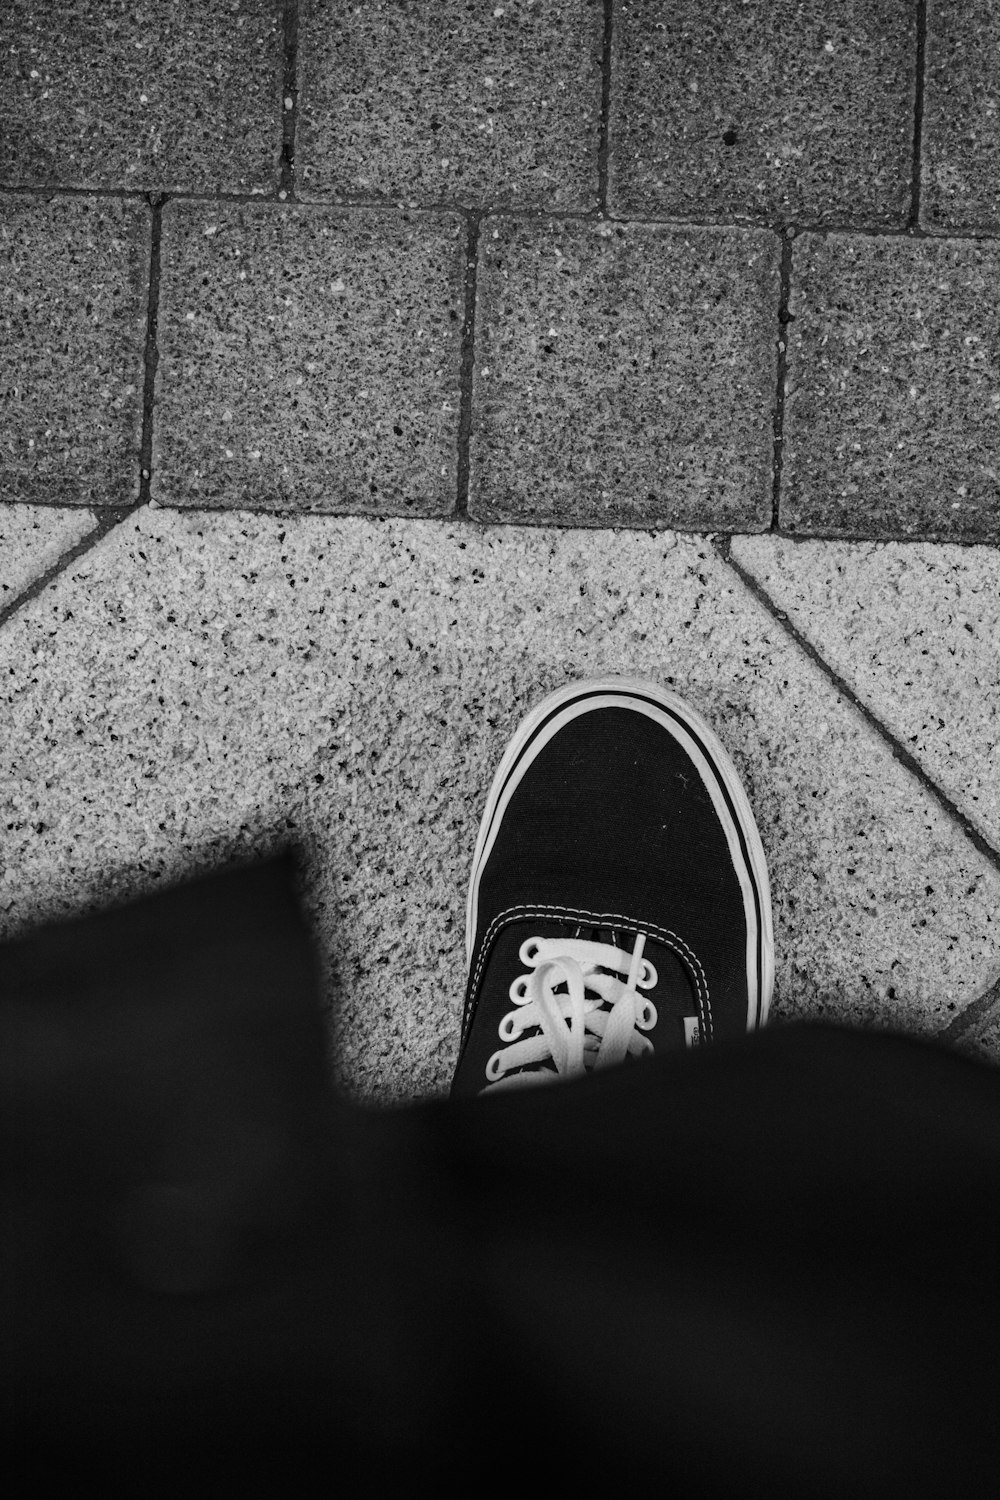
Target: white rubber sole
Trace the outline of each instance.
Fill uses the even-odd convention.
[[[707,721],[679,696],[653,682],[638,678],[609,676],[574,681],[548,695],[522,721],[511,740],[494,777],[485,808],[474,853],[468,897],[466,935],[467,969],[471,963],[478,913],[478,894],[481,875],[495,842],[507,806],[519,782],[542,749],[563,725],[579,714],[607,706],[626,706],[662,724],[682,745],[699,772],[726,833],[730,853],[743,895],[747,932],[748,1032],[762,1028],[767,1022],[774,984],[774,940],[769,878],[763,847],[750,804],[733,762]],[[541,723],[552,715],[552,721],[526,752],[526,747]]]

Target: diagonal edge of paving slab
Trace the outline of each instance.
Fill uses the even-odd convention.
[[[856,543],[792,541],[774,536],[733,538],[730,557],[745,569],[858,698],[926,771],[995,850],[1000,850],[1000,790],[994,774],[1000,735],[1000,551],[992,547],[921,543]]]
[[[485,795],[511,732],[539,698],[569,679],[620,671],[670,684],[708,717],[731,753],[747,788],[770,864],[777,953],[775,1023],[808,1016],[937,1036],[995,979],[1000,963],[1000,875],[715,552],[710,537],[594,531],[146,509],[134,513],[14,617],[0,637],[8,726],[3,768],[6,867],[0,876],[0,938],[49,920],[111,904],[294,837],[306,858],[303,897],[319,947],[340,1087],[361,1100],[390,1104],[446,1093],[454,1064],[465,979],[464,918],[468,873]]]
[[[9,505],[0,505],[0,619],[8,608],[61,561],[67,553],[98,527],[97,518],[93,511],[35,505]]]

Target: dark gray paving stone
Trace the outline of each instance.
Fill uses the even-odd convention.
[[[768,231],[580,221],[497,219],[482,222],[478,278],[469,514],[479,520],[579,525],[758,531],[771,524],[774,409],[776,387],[780,241]]]
[[[617,0],[614,13],[608,201],[611,214],[623,217],[672,216],[695,220],[831,223],[864,226],[903,226],[910,212],[917,54],[916,7],[912,0],[720,0],[710,4],[703,0]]]
[[[0,197],[0,499],[60,505],[126,505],[138,499],[152,214],[146,202],[76,196],[47,198],[8,193]]]
[[[278,187],[282,144],[283,6],[280,0],[235,0],[207,5],[203,0],[160,0],[138,6],[118,0],[6,0],[0,10],[0,184],[52,186],[270,193]]]
[[[1000,10],[994,0],[963,0],[962,5],[931,0],[927,7],[927,31],[925,47],[925,84],[921,152],[921,226],[929,232],[950,233],[977,229],[988,232],[1000,231]]]
[[[356,514],[441,516],[455,508],[467,226],[459,213],[431,214],[279,204],[171,202],[164,207],[162,222],[159,347],[154,424],[152,496],[163,505],[310,510]]]
[[[1000,542],[1000,245],[971,241],[805,234],[795,240],[791,282],[780,521],[783,531],[840,536]]]
[[[351,5],[348,25],[340,0],[300,0],[296,142],[297,194],[304,199],[356,197],[513,208],[539,206],[586,211],[598,208],[604,0],[550,0],[534,7],[519,3],[467,5],[466,0],[365,0]]]

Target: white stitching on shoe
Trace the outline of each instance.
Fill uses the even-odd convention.
[[[554,914],[584,919],[584,925],[599,927],[614,926],[634,933],[643,932],[658,939],[688,962],[694,974],[699,1016],[706,1042],[712,1040],[713,1032],[710,997],[706,978],[698,957],[677,934],[654,924],[638,922],[633,918],[611,913],[597,913],[554,905],[539,906],[516,906],[499,913],[494,919],[483,941],[463,1017],[463,1033],[467,1022],[471,1007],[478,990],[485,958],[496,929],[508,919],[519,917],[525,919],[549,917]]]

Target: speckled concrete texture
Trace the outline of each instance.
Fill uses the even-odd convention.
[[[963,4],[931,3],[926,6],[927,33],[924,52],[925,91],[921,138],[922,182],[920,224],[927,232],[950,233],[965,231],[997,232],[1000,228],[1000,12],[993,0],[963,0]]]
[[[544,5],[519,3],[469,5],[463,0],[436,0],[432,7],[418,0],[362,0],[351,5],[349,27],[339,0],[299,0],[299,114],[296,149],[302,199],[353,197],[429,202],[441,200],[515,208],[547,207],[592,211],[597,208],[597,164],[601,125],[603,0],[550,0]]]
[[[161,300],[152,497],[163,504],[439,515],[452,511],[456,484],[461,329],[464,311],[465,227],[460,215],[339,210],[323,207],[188,202],[167,204],[163,212],[160,295]]]
[[[1000,844],[1000,552],[988,547],[800,542],[774,537],[733,538],[731,555],[749,571],[824,659],[909,751],[996,849]]]
[[[102,198],[0,194],[0,500],[58,504],[130,504],[138,498],[151,226],[150,206],[140,201]]]
[[[916,13],[908,0],[871,5],[859,0],[770,0],[766,5],[727,0],[707,5],[701,0],[619,0],[615,7],[614,83],[610,134],[609,203],[615,216],[667,215],[697,220],[794,219],[863,225],[903,226],[909,205],[916,59]]]
[[[676,229],[659,224],[487,219],[482,226],[477,294],[477,361],[474,369],[469,514],[480,520],[694,528],[763,529],[771,519],[774,393],[778,358],[772,323],[779,294],[780,248],[774,235],[740,229]]]
[[[65,553],[95,528],[96,519],[92,512],[55,507],[21,505],[0,507],[0,613],[47,571],[58,563]]]
[[[137,5],[118,0],[6,0],[0,11],[0,184],[15,186],[56,184],[85,189],[173,190],[264,193],[277,188],[282,146],[283,5],[280,0],[232,0],[207,6],[203,0],[158,0]]]
[[[774,1022],[810,1015],[934,1036],[1000,972],[1000,875],[756,599],[706,539],[677,534],[506,527],[147,510],[136,511],[10,620],[1,638],[6,728],[2,770],[5,868],[0,884],[1,936],[14,935],[49,917],[95,908],[295,835],[308,853],[304,898],[321,947],[340,1086],[353,1097],[390,1104],[446,1093],[455,1060],[465,979],[464,912],[471,857],[491,776],[517,723],[549,691],[570,679],[612,672],[646,675],[674,687],[710,719],[737,764],[761,830],[773,887],[777,969]]]
[[[1000,450],[1000,246],[983,242],[809,234],[796,238],[791,276],[780,523],[785,530],[888,537],[916,535],[942,540],[961,537],[1000,542]]]

